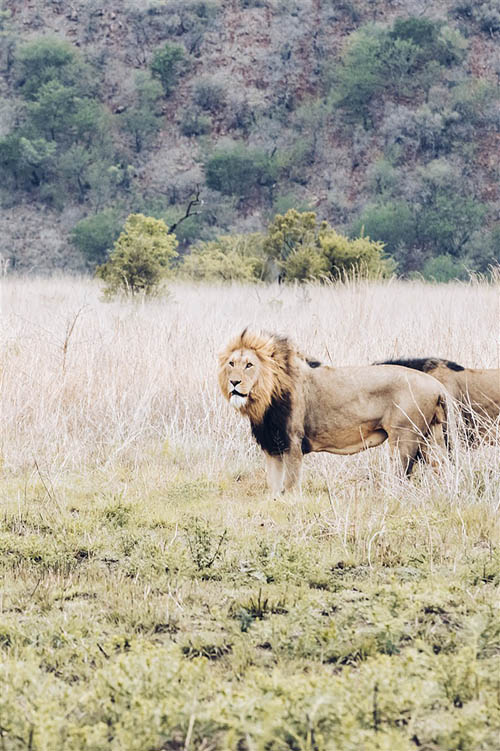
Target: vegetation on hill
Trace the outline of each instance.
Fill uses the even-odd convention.
[[[344,235],[382,242],[400,274],[419,272],[444,279],[467,274],[467,269],[483,271],[500,260],[500,208],[498,190],[498,135],[500,119],[497,36],[500,31],[499,2],[440,1],[423,14],[408,0],[395,9],[389,0],[374,7],[365,1],[312,3],[292,0],[129,0],[125,3],[76,2],[69,12],[61,1],[43,0],[35,5],[4,0],[0,20],[0,62],[4,75],[0,105],[0,197],[12,236],[0,249],[14,268],[63,266],[77,268],[104,260],[129,213],[142,213],[174,224],[195,189],[200,191],[204,208],[179,227],[180,252],[187,253],[196,241],[214,241],[221,236],[264,230],[275,216],[291,208],[311,210]],[[49,225],[58,233],[48,243],[42,238],[34,251],[28,232]],[[85,233],[93,235],[91,251]]]

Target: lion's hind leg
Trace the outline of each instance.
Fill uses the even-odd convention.
[[[428,433],[420,448],[420,452],[423,460],[431,466],[436,469],[440,467],[443,458],[446,454],[447,449],[445,437],[442,423],[433,423],[430,428]]]
[[[444,397],[440,397],[425,440],[421,448],[422,458],[435,469],[440,467],[449,447],[447,431],[447,421],[446,404]]]
[[[393,459],[398,465],[404,474],[408,476],[412,473],[415,463],[419,458],[424,456],[425,436],[429,429],[428,426],[424,426],[423,421],[419,420],[416,422],[401,412],[396,413],[398,414],[391,413],[388,420],[384,422],[383,426],[388,435],[388,441]]]
[[[399,462],[404,473],[408,476],[412,473],[416,461],[422,459],[433,466],[437,466],[436,458],[441,452],[445,453],[446,445],[443,430],[443,412],[440,400],[432,415],[425,415],[420,408],[416,414],[409,416],[399,409],[397,413],[391,412],[386,428],[391,451],[394,459]]]

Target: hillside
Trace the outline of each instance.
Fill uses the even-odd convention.
[[[130,211],[149,213],[173,223],[181,217],[196,190],[203,202],[200,213],[180,224],[177,233],[184,253],[193,242],[228,233],[262,231],[274,215],[292,207],[314,209],[319,217],[352,236],[362,232],[384,242],[400,273],[460,274],[465,266],[481,271],[500,259],[499,146],[500,2],[443,1],[423,4],[408,0],[375,3],[364,0],[146,0],[67,2],[60,0],[5,0],[1,16],[0,63],[3,74],[0,105],[1,237],[0,252],[11,268],[39,272],[54,269],[79,270],[93,266],[104,254]],[[83,218],[96,216],[105,228],[97,252],[72,241],[72,230]]]

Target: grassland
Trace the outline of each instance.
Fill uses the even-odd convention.
[[[90,280],[4,280],[1,301],[0,552],[0,751],[159,750],[313,751],[495,751],[500,748],[500,450],[499,443],[473,450],[460,445],[439,473],[422,467],[410,483],[393,476],[386,446],[353,457],[307,456],[303,491],[274,501],[266,494],[261,456],[251,442],[248,426],[222,401],[215,384],[216,354],[231,335],[247,324],[291,334],[304,351],[333,364],[357,364],[398,355],[442,355],[471,366],[498,367],[499,289],[483,283],[429,287],[419,283],[351,284],[320,288],[172,286],[169,298],[141,304],[100,302],[98,288]]]

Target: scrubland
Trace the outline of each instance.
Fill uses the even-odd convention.
[[[169,297],[141,302],[102,302],[97,283],[79,279],[5,279],[1,292],[0,433],[0,749],[8,751],[211,749],[325,751],[494,750],[500,748],[500,443],[472,449],[458,443],[439,471],[422,466],[409,482],[393,475],[386,445],[353,457],[306,456],[303,491],[272,500],[266,492],[262,458],[251,440],[249,426],[223,402],[216,385],[217,353],[245,324],[290,335],[302,350],[333,365],[363,364],[387,357],[438,355],[472,367],[499,367],[499,287],[481,282],[435,286],[415,282],[349,283],[320,287],[171,285]]]

